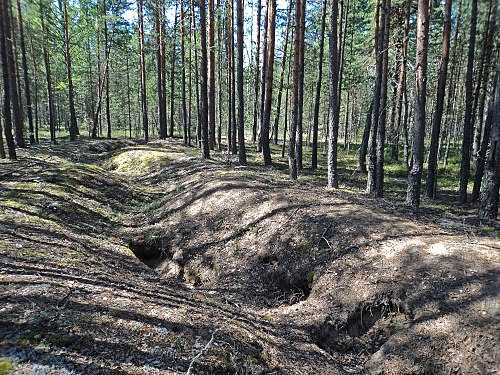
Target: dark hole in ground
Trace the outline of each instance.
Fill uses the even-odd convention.
[[[275,305],[292,305],[298,303],[307,299],[311,293],[312,287],[312,273],[308,273],[302,277],[291,278],[287,277],[281,278],[278,277],[275,285],[277,288],[277,296]]]
[[[159,238],[149,238],[144,235],[138,235],[129,240],[129,247],[136,257],[150,268],[156,268],[162,261],[165,258],[164,243],[163,239]]]
[[[348,316],[347,320],[342,322],[336,321],[332,317],[328,317],[316,330],[315,337],[318,346],[331,353],[333,352],[359,355],[360,353],[369,354],[375,353],[396,331],[405,327],[409,326],[411,314],[406,305],[402,300],[387,295],[383,295],[376,298],[373,302],[367,303],[363,303],[353,312]]]

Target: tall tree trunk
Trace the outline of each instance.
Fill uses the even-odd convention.
[[[494,96],[491,115],[492,115],[492,122],[490,146],[485,164],[485,170],[482,182],[480,199],[479,204],[478,217],[481,219],[496,219],[498,214],[500,177],[500,57],[499,57],[496,69]]]
[[[181,72],[181,80],[182,86],[181,88],[183,120],[183,142],[186,147],[188,144],[188,118],[186,98],[186,73],[185,50],[185,31],[184,8],[184,4],[182,0],[180,2],[180,14],[181,48],[181,63],[182,67]]]
[[[368,112],[366,114],[365,124],[361,143],[359,151],[359,155],[358,170],[363,173],[367,173],[366,162],[366,158],[368,147],[369,138],[371,127],[372,114],[374,105],[374,98],[372,98]]]
[[[329,41],[329,60],[330,64],[329,73],[329,89],[330,93],[329,104],[329,114],[330,118],[329,122],[328,151],[328,181],[327,183],[329,188],[338,188],[337,147],[339,124],[338,86],[339,74],[338,66],[339,62],[337,39],[337,28],[338,4],[338,0],[330,0],[330,18]]]
[[[486,87],[489,77],[489,73],[488,69],[491,57],[491,51],[489,47],[491,45],[490,38],[493,38],[493,33],[490,37],[490,32],[492,32],[495,27],[495,23],[496,18],[493,17],[493,0],[489,0],[488,18],[484,34],[482,50],[479,65],[479,70],[476,77],[478,77],[474,96],[471,124],[474,133],[472,150],[473,155],[477,155],[480,146],[481,140],[484,109],[485,90],[481,90],[484,81]],[[478,104],[482,101],[483,105],[483,110],[480,117],[477,116]]]
[[[108,0],[103,0],[104,29],[104,38],[105,58],[107,66],[106,73],[103,78],[105,80],[106,100],[105,104],[106,108],[107,139],[112,137],[111,119],[110,106],[110,93],[109,76],[110,78],[109,69],[110,52],[109,43],[108,29],[107,12],[107,6],[106,1]]]
[[[302,17],[304,16],[302,13],[302,4],[304,0],[295,0],[295,29],[294,52],[293,77],[292,100],[291,106],[292,113],[292,117],[289,135],[289,148],[288,152],[289,166],[289,175],[292,180],[297,180],[298,174],[298,170],[296,150],[296,142],[297,130],[299,118],[298,114],[299,108],[300,65],[300,55],[301,39],[303,36],[301,31]]]
[[[202,152],[203,158],[208,159],[210,156],[209,137],[208,120],[208,75],[207,68],[208,64],[207,41],[206,12],[206,8],[205,1],[200,1],[200,32],[201,54],[201,116],[200,120],[201,134]]]
[[[3,91],[3,123],[6,142],[8,150],[9,159],[13,160],[17,159],[16,148],[12,131],[11,96],[7,45],[7,39],[10,34],[9,30],[10,26],[7,15],[6,2],[2,1],[0,3],[0,51],[2,63]]]
[[[30,90],[29,73],[28,69],[26,51],[23,20],[22,16],[21,5],[20,0],[17,0],[17,8],[18,22],[20,43],[23,73],[24,85],[27,111],[29,131],[29,138],[30,144],[36,143],[34,131],[33,116],[31,96]]]
[[[147,143],[149,139],[149,130],[148,117],[146,83],[146,69],[145,65],[144,44],[144,32],[143,9],[143,0],[137,0],[138,11],[139,31],[140,64],[141,84],[141,105],[143,121],[144,137]]]
[[[268,0],[268,28],[267,44],[268,42],[267,50],[268,54],[266,60],[267,60],[266,83],[265,99],[262,126],[262,132],[261,136],[263,157],[265,165],[270,165],[272,162],[269,141],[270,125],[270,121],[272,102],[273,81],[274,71],[275,36],[276,20],[276,0]]]
[[[66,69],[68,85],[68,92],[70,115],[70,128],[69,126],[70,141],[75,141],[78,133],[78,128],[76,116],[74,97],[74,90],[72,77],[71,62],[70,47],[69,28],[68,21],[67,4],[65,0],[63,4],[64,12],[64,38],[66,58]]]
[[[287,135],[287,131],[289,124],[288,118],[289,98],[290,81],[291,71],[291,56],[288,63],[288,69],[287,80],[285,98],[285,112],[284,116],[283,135],[282,154],[282,158],[286,157],[285,156],[285,151],[287,142],[286,139]],[[293,29],[292,31],[292,39],[293,37]]]
[[[266,4],[266,11],[264,23],[264,33],[262,63],[260,96],[260,109],[258,113],[258,117],[259,121],[257,127],[257,145],[256,149],[258,153],[262,151],[262,127],[264,108],[265,99],[266,91],[266,76],[267,72],[268,42],[267,40],[268,36],[269,7]]]
[[[244,7],[243,0],[237,0],[237,51],[238,56],[237,73],[238,108],[238,135],[239,157],[239,161],[240,165],[247,165],[246,157],[244,127],[244,89],[243,87],[244,79],[243,75],[244,71],[244,59],[243,55],[244,43],[243,25],[244,21],[243,15],[244,11]]]
[[[227,79],[227,98],[228,96],[227,105],[227,135],[228,153],[232,150],[233,134],[232,136],[233,129],[232,125],[233,121],[233,116],[234,114],[232,110],[233,95],[232,88],[232,73],[233,68],[232,63],[233,61],[231,57],[231,40],[232,36],[231,29],[230,3],[229,0],[226,4],[225,17],[226,15],[226,45]]]
[[[218,110],[217,137],[217,142],[218,150],[221,151],[222,149],[222,137],[223,115],[222,116],[223,108],[223,85],[222,81],[223,63],[223,43],[222,32],[224,29],[224,24],[222,21],[222,9],[220,0],[217,0],[217,38],[218,60],[217,79],[218,93],[217,97],[218,101]]]
[[[55,115],[53,95],[52,86],[52,82],[50,62],[50,58],[48,53],[46,44],[45,39],[46,34],[45,29],[44,15],[45,11],[42,0],[39,1],[40,16],[41,30],[44,42],[42,42],[43,46],[43,52],[44,60],[46,75],[47,91],[48,105],[49,118],[50,136],[51,142],[55,144],[56,142]]]
[[[194,0],[191,0],[191,6],[192,28],[192,37],[194,45],[195,69],[194,68],[195,74],[195,91],[196,99],[197,125],[196,127],[197,131],[196,136],[197,140],[197,144],[201,149],[201,114],[200,97],[200,93],[198,61],[198,50],[196,32],[197,28],[196,24],[196,20],[194,8]]]
[[[229,89],[231,90],[231,110],[233,114],[231,126],[232,130],[231,135],[231,152],[234,156],[238,153],[237,140],[237,135],[236,94],[236,68],[234,38],[234,2],[230,0],[230,32],[231,36],[230,40],[230,51],[231,65],[232,69],[230,73],[231,73],[231,85]]]
[[[177,16],[177,12],[178,2],[176,2],[175,10],[174,21],[172,32],[173,33],[172,42],[171,68],[170,83],[170,137],[174,137],[174,127],[175,109],[174,105],[175,91],[175,75],[176,45],[176,38]]]
[[[209,61],[208,82],[208,99],[209,133],[209,146],[212,151],[214,149],[216,137],[215,120],[215,103],[216,99],[215,90],[215,19],[214,0],[208,0],[209,21],[208,44]]]
[[[155,24],[156,40],[157,44],[156,48],[157,70],[157,83],[158,105],[159,129],[159,139],[165,139],[167,136],[167,126],[166,103],[166,92],[164,83],[166,82],[165,71],[165,39],[163,23],[164,23],[163,16],[163,4],[161,0],[156,1]]]
[[[444,25],[442,47],[442,53],[438,76],[438,86],[436,100],[436,107],[432,125],[431,140],[429,153],[428,168],[425,195],[432,199],[436,198],[437,177],[438,157],[438,149],[443,110],[444,105],[446,82],[450,48],[451,22],[451,14],[452,0],[446,0],[444,15]]]
[[[293,2],[293,0],[290,1],[287,13],[287,21],[285,33],[285,37],[283,45],[284,46],[283,57],[281,65],[281,71],[277,102],[276,113],[273,129],[274,141],[273,139],[274,144],[278,144],[278,132],[281,107],[283,89],[284,79],[286,68],[287,56],[289,35],[291,20],[291,13]],[[285,139],[282,140],[285,142]]]
[[[35,126],[34,133],[35,143],[39,144],[39,124],[38,105],[39,101],[38,94],[38,65],[34,53],[33,43],[32,38],[32,32],[29,33],[30,39],[30,50],[32,58],[33,64],[34,89],[34,113],[35,111],[34,128]]]
[[[377,138],[377,149],[375,182],[375,196],[379,198],[383,198],[384,186],[384,167],[385,145],[385,140],[387,116],[388,76],[389,42],[390,26],[391,0],[383,0],[383,17],[384,23],[383,30],[383,47],[381,53],[383,54],[382,69],[381,95],[380,108],[380,115]]]
[[[128,122],[129,134],[129,138],[132,138],[132,128],[131,111],[131,107],[130,86],[130,77],[129,58],[129,54],[127,54],[126,59],[127,80],[127,108]]]
[[[301,32],[300,56],[299,67],[299,82],[300,80],[298,95],[298,111],[297,134],[297,165],[299,170],[303,170],[303,115],[304,99],[305,57],[305,35],[306,13],[306,1],[303,1],[301,5],[302,5],[301,16],[301,26],[300,24]]]
[[[312,155],[312,159],[311,163],[312,169],[317,169],[318,161],[318,140],[319,118],[320,101],[322,80],[323,61],[324,51],[324,39],[326,24],[326,18],[327,0],[323,0],[323,5],[321,19],[321,27],[319,43],[318,70],[316,85],[316,92],[314,108],[313,126]]]
[[[418,0],[417,39],[416,62],[416,86],[414,110],[414,125],[411,164],[411,168],[408,178],[408,185],[406,203],[414,207],[418,207],[420,203],[420,199],[421,179],[423,167],[424,149],[426,97],[427,69],[428,42],[429,26],[429,0]]]
[[[368,145],[368,160],[367,193],[372,194],[375,192],[376,182],[376,152],[378,128],[380,115],[381,91],[382,85],[383,53],[384,35],[383,30],[384,26],[383,17],[383,13],[380,8],[383,6],[380,1],[385,1],[383,0],[376,0],[375,23],[375,44],[376,66],[374,90],[374,99]]]
[[[5,28],[7,57],[8,69],[10,80],[12,114],[14,126],[16,143],[18,147],[24,148],[26,145],[24,138],[24,127],[21,106],[20,88],[16,66],[17,64],[17,56],[15,52],[14,43],[15,37],[13,27],[12,12],[11,14],[12,6],[10,0],[5,0]]]
[[[473,81],[473,71],[475,48],[477,17],[477,0],[472,0],[470,35],[467,67],[465,89],[465,114],[463,130],[462,157],[461,164],[460,179],[459,200],[462,204],[467,202],[467,188],[469,180],[470,172],[471,149],[472,127]]]
[[[397,88],[397,114],[396,135],[394,138],[391,152],[393,160],[397,160],[399,155],[399,134],[402,127],[403,109],[403,99],[406,95],[407,84],[406,83],[407,58],[408,50],[408,38],[409,30],[410,12],[411,0],[406,0],[404,4],[404,33],[402,39],[402,52],[399,77]],[[403,126],[407,133],[407,122]],[[407,161],[406,164],[408,168]]]
[[[254,108],[253,118],[252,135],[252,142],[256,143],[257,137],[258,111],[260,80],[260,49],[261,29],[261,25],[262,9],[261,0],[258,0],[257,5],[257,33],[256,48],[255,67],[256,71],[255,76],[255,85]]]

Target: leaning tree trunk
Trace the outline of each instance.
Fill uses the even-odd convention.
[[[435,199],[436,197],[438,154],[439,138],[440,134],[445,95],[446,82],[450,48],[451,22],[451,14],[452,0],[446,0],[444,16],[444,25],[442,47],[442,54],[438,76],[438,85],[436,101],[436,106],[432,126],[431,139],[428,163],[428,169],[425,194],[428,198]]]
[[[420,194],[424,155],[425,118],[427,69],[428,41],[429,25],[429,0],[418,0],[417,36],[416,65],[416,81],[414,111],[414,125],[412,149],[411,162],[411,168],[408,177],[408,183],[406,204],[414,207],[418,207],[420,203]]]
[[[463,131],[462,155],[460,176],[459,203],[467,203],[467,188],[469,180],[470,172],[471,149],[472,127],[473,81],[473,71],[475,48],[477,17],[477,0],[472,0],[471,19],[470,34],[466,78],[465,89],[466,93],[465,98],[465,113]]]

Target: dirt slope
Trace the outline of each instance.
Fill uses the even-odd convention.
[[[499,373],[499,307],[500,243],[497,227],[472,224],[467,218],[439,217],[406,209],[387,201],[378,202],[361,195],[334,192],[306,183],[290,184],[282,171],[257,167],[237,168],[224,159],[203,163],[195,150],[184,150],[177,142],[161,142],[144,145],[122,141],[101,141],[30,149],[14,164],[0,163],[0,356],[13,373],[158,374],[192,373],[219,374],[263,373],[308,374],[374,373],[402,374]]]

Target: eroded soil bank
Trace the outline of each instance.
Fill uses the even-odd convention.
[[[176,141],[142,144],[126,141],[87,142],[29,149],[17,163],[0,163],[0,356],[13,373],[158,374],[262,374],[266,373],[305,374],[379,373],[402,374],[498,373],[500,244],[496,223],[477,223],[466,215],[460,217],[423,209],[417,213],[391,201],[375,201],[361,194],[328,191],[309,179],[292,185],[280,169],[236,168],[224,158],[202,163],[196,150],[185,150]]]

